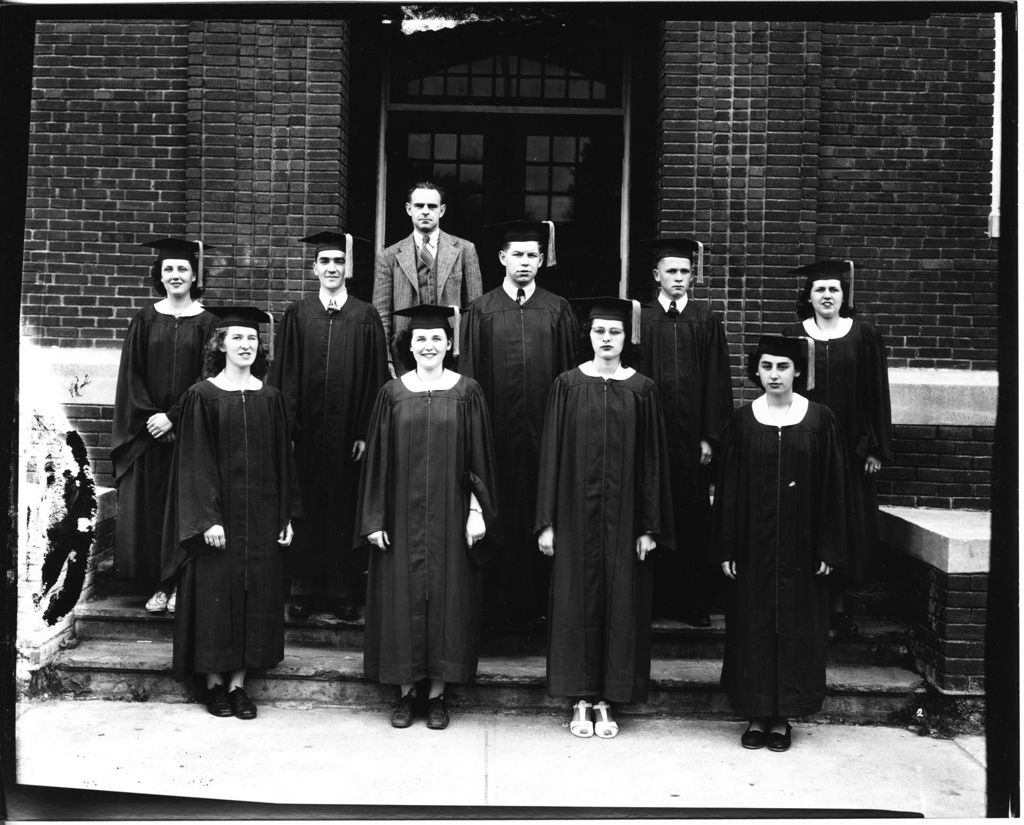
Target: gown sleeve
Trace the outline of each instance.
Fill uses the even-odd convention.
[[[379,390],[389,379],[387,346],[383,324],[379,313],[371,307],[369,311],[372,317],[371,321],[364,328],[363,354],[366,360],[360,405],[356,415],[354,431],[356,440],[367,440],[374,406]]]
[[[361,546],[365,537],[374,532],[387,529],[391,522],[388,489],[391,447],[390,442],[393,408],[390,382],[379,390],[371,415],[367,436],[367,447],[363,459],[355,516],[354,546]]]
[[[172,578],[189,557],[194,540],[215,524],[223,524],[217,455],[209,413],[205,401],[193,387],[183,395],[181,405],[182,409],[169,478],[167,501],[165,509],[161,560],[162,576],[165,580]]]
[[[556,526],[555,517],[558,505],[557,496],[559,484],[559,467],[567,400],[567,388],[561,376],[555,380],[549,392],[539,452],[538,482],[535,525],[534,532],[539,534],[546,526]]]
[[[655,537],[659,549],[675,549],[677,545],[674,529],[671,484],[668,462],[668,449],[662,407],[656,386],[652,384],[649,391],[637,396],[641,406],[638,418],[640,426],[638,450],[641,456],[636,469],[639,480],[637,504],[636,532],[638,536],[644,533],[650,533]]]
[[[569,304],[565,302],[562,306],[558,323],[555,345],[557,349],[556,356],[556,374],[569,370],[576,364],[576,352],[577,324],[575,316]]]
[[[723,325],[717,316],[712,315],[708,324],[709,338],[707,345],[707,362],[705,366],[705,385],[703,389],[703,408],[701,412],[701,437],[716,444],[720,441],[722,432],[728,421],[733,409],[733,398],[728,346]]]
[[[469,378],[477,379],[482,374],[479,362],[480,352],[480,321],[481,313],[478,307],[471,305],[460,322],[460,341],[459,370],[461,374]]]
[[[145,424],[149,417],[160,411],[150,397],[145,381],[146,345],[144,326],[137,315],[131,321],[122,347],[116,388],[111,440],[111,457],[116,478],[120,478],[152,440],[145,428]],[[139,438],[140,444],[132,444]]]
[[[713,506],[711,539],[712,557],[716,562],[736,561],[740,555],[741,539],[739,532],[744,521],[740,498],[743,489],[741,485],[742,465],[742,440],[739,424],[739,411],[735,411],[728,420],[722,436],[721,447],[718,457],[719,467]]]
[[[271,409],[276,456],[276,462],[280,491],[278,521],[279,530],[283,530],[288,522],[302,517],[302,503],[288,421],[282,396],[278,395]]]
[[[498,516],[497,483],[494,451],[490,417],[482,390],[474,380],[467,393],[465,415],[467,453],[466,462],[467,473],[466,484],[467,490],[475,495],[480,505],[487,532],[484,541],[475,545],[470,552],[479,560],[483,558],[488,548],[494,545],[494,529]],[[467,494],[467,512],[469,503]]]
[[[864,330],[865,341],[863,354],[867,373],[865,377],[865,416],[868,431],[866,453],[873,454],[889,464],[893,459],[890,390],[889,386],[886,350],[882,337],[872,325],[865,323]]]
[[[286,309],[278,330],[275,345],[275,357],[271,365],[268,382],[279,389],[282,397],[291,437],[296,438],[300,429],[298,410],[299,405],[302,349],[300,344],[299,327],[295,317],[296,313],[294,304]]]
[[[814,512],[813,543],[815,561],[823,561],[835,567],[843,568],[847,565],[848,537],[857,533],[845,527],[855,515],[851,506],[850,478],[847,465],[845,444],[841,431],[833,413],[823,406],[824,420],[819,439],[816,495],[817,499]]]

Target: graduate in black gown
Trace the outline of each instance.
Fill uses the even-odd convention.
[[[878,509],[874,478],[884,465],[893,461],[891,411],[886,350],[882,337],[872,324],[860,318],[852,304],[853,262],[843,260],[824,260],[792,271],[805,278],[797,300],[797,313],[802,323],[787,326],[782,333],[788,336],[807,336],[815,341],[815,387],[806,394],[810,400],[826,405],[832,410],[844,435],[852,483],[848,564],[843,576],[830,579],[832,595],[831,623],[834,633],[846,635],[857,632],[855,625],[845,608],[844,590],[850,579],[861,579],[878,546]]]
[[[371,543],[363,667],[366,678],[401,687],[399,699],[391,714],[391,725],[401,728],[410,726],[418,709],[416,686],[424,681],[427,727],[442,730],[450,721],[444,692],[448,683],[467,683],[475,677],[481,641],[481,569],[487,542],[480,543],[497,518],[495,464],[489,416],[479,383],[446,367],[457,339],[451,323],[453,308],[423,305],[395,312],[411,319],[410,326],[395,336],[397,354],[409,353],[405,374],[385,384],[378,395],[372,415],[357,507],[357,533]]]
[[[182,399],[182,411],[170,485],[165,535],[171,572],[180,574],[179,601],[175,624],[173,673],[181,681],[191,674],[205,674],[208,711],[214,715],[253,719],[258,711],[243,687],[248,669],[274,666],[282,660],[284,647],[284,553],[293,536],[292,519],[298,517],[300,507],[287,419],[279,390],[260,381],[267,365],[257,327],[267,314],[252,308],[217,308],[222,320],[207,347],[206,379],[192,386]]]
[[[281,389],[293,439],[305,515],[297,530],[295,547],[289,555],[290,617],[303,620],[316,609],[326,609],[343,620],[355,620],[364,595],[365,547],[353,548],[354,510],[370,412],[378,391],[388,377],[386,344],[382,322],[375,307],[349,294],[346,285],[352,274],[352,236],[329,230],[301,239],[315,248],[312,269],[320,284],[320,291],[288,306],[279,329],[268,383]]]
[[[674,548],[668,454],[662,410],[654,381],[622,363],[636,360],[635,344],[639,335],[639,303],[612,298],[594,299],[583,329],[592,357],[557,378],[550,391],[543,434],[535,527],[541,552],[553,558],[548,627],[547,678],[549,695],[576,698],[569,730],[576,736],[614,737],[618,731],[609,703],[645,702],[649,691],[651,615],[653,571],[649,554]]]
[[[545,558],[536,552],[536,540],[532,529],[536,503],[538,453],[548,392],[555,378],[575,364],[576,320],[568,301],[538,286],[535,279],[541,267],[550,262],[554,251],[552,226],[548,223],[522,220],[491,226],[500,244],[498,257],[505,270],[504,283],[473,301],[462,321],[460,372],[479,381],[490,411],[494,433],[501,434],[495,444],[502,515],[498,527],[500,548],[496,562],[486,568],[485,606],[497,618],[516,623],[537,620],[546,615],[550,567]]]
[[[748,376],[766,392],[733,414],[723,439],[713,515],[713,549],[728,580],[726,610],[726,643],[721,682],[735,710],[751,721],[740,740],[744,747],[786,751],[792,742],[789,718],[812,714],[821,709],[825,693],[828,632],[828,576],[846,564],[848,481],[842,434],[830,410],[793,391],[795,382],[807,366],[804,340],[766,335],[749,354]]]
[[[202,292],[201,243],[175,238],[164,238],[142,244],[159,252],[149,274],[155,289],[164,298],[138,312],[130,323],[122,348],[116,391],[111,442],[111,458],[118,492],[114,547],[114,574],[119,578],[144,580],[148,588],[160,583],[145,605],[153,614],[175,609],[173,582],[161,580],[162,531],[167,485],[182,394],[201,376],[204,347],[218,320],[197,301]]]
[[[643,358],[639,371],[655,380],[663,404],[669,448],[676,533],[687,536],[674,553],[655,558],[656,576],[653,614],[657,617],[676,618],[698,627],[710,627],[707,599],[714,569],[708,546],[710,520],[709,467],[733,408],[729,355],[724,327],[707,302],[695,300],[689,291],[695,279],[703,281],[703,245],[694,240],[677,237],[661,237],[640,242],[652,252],[654,280],[659,290],[657,297],[643,307],[642,319]]]

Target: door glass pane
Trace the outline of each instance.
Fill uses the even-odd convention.
[[[572,185],[574,178],[573,168],[568,167],[553,167],[552,174],[551,191],[561,193],[567,193]]]
[[[466,161],[481,161],[483,158],[483,135],[461,135],[460,158]]]
[[[547,203],[548,200],[546,196],[529,195],[524,198],[525,204],[525,210],[527,218],[535,220],[542,220],[551,219],[548,214]]]
[[[553,157],[556,162],[568,163],[572,163],[577,160],[576,153],[576,141],[575,137],[567,136],[557,136],[553,138]]]
[[[461,188],[471,191],[478,191],[482,188],[483,178],[483,164],[462,164],[459,168],[459,179]]]
[[[430,157],[430,151],[431,135],[422,133],[410,133],[408,139],[408,157],[416,159],[425,159]]]
[[[527,136],[527,161],[532,162],[546,162],[549,157],[549,140],[547,136]]]
[[[457,151],[458,135],[449,133],[447,134],[437,134],[435,137],[435,143],[434,158],[442,160],[454,160],[457,156]]]
[[[550,219],[556,222],[567,222],[572,220],[573,214],[574,199],[569,196],[555,196],[551,198]]]
[[[546,192],[548,188],[548,168],[545,166],[530,166],[526,167],[525,188],[527,192]]]

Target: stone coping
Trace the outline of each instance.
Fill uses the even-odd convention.
[[[893,423],[911,425],[978,426],[995,426],[998,388],[998,373],[994,371],[975,371],[950,369],[890,368],[889,378]]]
[[[881,506],[879,514],[879,526],[882,539],[912,556],[948,574],[987,574],[989,570],[991,525],[991,513],[982,511],[953,510],[894,506]]]

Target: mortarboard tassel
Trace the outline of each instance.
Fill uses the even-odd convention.
[[[641,305],[639,301],[635,300],[631,300],[632,307],[631,322],[632,329],[631,334],[631,343],[637,346],[640,342],[641,322]]]
[[[452,353],[453,357],[458,357],[459,353],[460,325],[460,317],[461,311],[459,307],[455,305],[450,305],[454,312],[452,323],[453,345]]]
[[[345,244],[346,266],[345,279],[351,279],[354,274],[353,245],[353,237],[350,233],[345,233]]]
[[[549,230],[547,254],[545,262],[547,266],[552,267],[556,266],[557,264],[555,241],[555,226],[553,221],[547,220],[542,222],[547,225]]]

